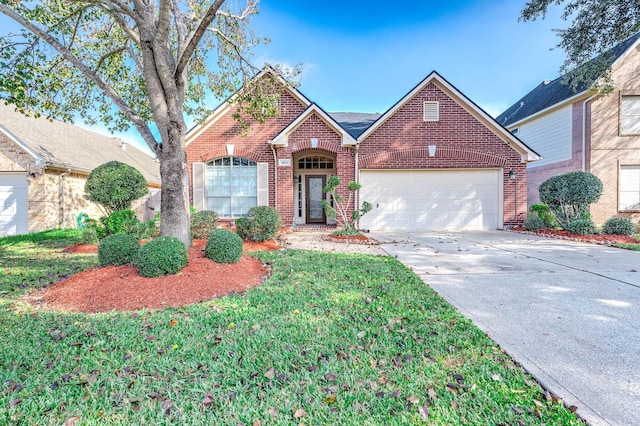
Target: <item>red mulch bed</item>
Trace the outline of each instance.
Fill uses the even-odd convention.
[[[181,306],[213,299],[235,292],[242,292],[260,284],[270,271],[258,260],[245,255],[236,264],[219,264],[204,257],[205,240],[194,240],[194,246],[188,250],[188,264],[178,274],[154,278],[140,276],[136,268],[128,265],[120,266],[96,267],[79,273],[59,283],[33,293],[28,296],[28,300],[40,309],[94,313],[98,312],[139,310],[143,308],[156,309]],[[280,248],[273,240],[261,243],[245,242],[244,251],[276,250]],[[85,245],[79,244],[65,248],[63,252],[88,253],[97,253],[97,245]]]
[[[568,239],[572,240],[592,243],[607,244],[623,243],[624,244],[640,244],[640,240],[627,235],[609,235],[605,234],[591,235],[583,235],[573,234],[568,231],[551,229],[545,229],[534,232],[527,232],[527,233],[558,238]],[[518,231],[522,233],[527,231]]]

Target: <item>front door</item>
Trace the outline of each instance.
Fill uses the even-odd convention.
[[[306,185],[305,189],[306,197],[306,223],[325,223],[326,220],[323,207],[322,207],[321,202],[324,198],[323,188],[325,187],[326,176],[322,176],[306,175]]]

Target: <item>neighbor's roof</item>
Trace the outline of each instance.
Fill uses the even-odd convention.
[[[14,105],[5,105],[4,101],[0,100],[0,131],[8,136],[33,156],[40,166],[44,166],[70,169],[75,172],[91,172],[94,168],[107,162],[116,160],[128,164],[141,172],[148,183],[160,184],[159,163],[151,156],[128,143],[125,149],[122,148],[124,141],[118,138],[106,136],[74,125],[55,120],[50,120],[43,116],[38,118],[28,117],[16,111]]]
[[[589,80],[582,82],[574,89],[570,82],[565,82],[565,76],[563,76],[551,81],[547,80],[541,83],[496,118],[497,121],[504,126],[508,126],[546,109],[575,97],[588,91],[597,78],[593,78]],[[640,32],[594,59],[592,61],[596,61],[605,60],[608,67],[612,65],[632,47],[640,38]]]

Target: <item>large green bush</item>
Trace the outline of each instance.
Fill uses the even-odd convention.
[[[139,274],[148,277],[156,277],[169,274],[175,274],[187,264],[187,251],[185,245],[175,237],[160,237],[150,241],[141,248],[139,253],[138,264]]]
[[[267,206],[252,207],[248,213],[246,218],[239,218],[236,222],[236,230],[242,239],[256,241],[265,241],[273,238],[277,235],[282,224],[280,215],[275,208]]]
[[[634,235],[636,227],[630,219],[621,217],[617,217],[615,218],[611,218],[606,221],[603,226],[603,233],[613,235]]]
[[[210,235],[205,248],[205,256],[210,259],[218,263],[237,263],[242,257],[243,242],[239,235],[229,230],[221,229],[217,229]]]
[[[602,183],[598,177],[590,173],[579,171],[575,171],[551,177],[541,184],[539,190],[541,201],[547,205],[554,216],[558,225],[567,231],[570,223],[578,219],[589,220],[589,208],[590,204],[598,200],[602,192]]]
[[[597,229],[594,223],[589,219],[577,219],[571,222],[566,229],[567,230],[572,233],[580,235],[592,235],[597,233]]]
[[[137,259],[140,248],[140,245],[137,239],[133,236],[125,234],[115,234],[106,237],[101,240],[98,247],[98,258],[99,264],[103,266],[112,265],[122,265],[135,262]]]
[[[190,225],[193,238],[200,239],[207,239],[216,228],[218,219],[218,215],[215,211],[204,210],[197,212],[191,214],[191,220]]]
[[[542,219],[538,216],[534,214],[528,216],[523,225],[524,229],[528,231],[536,231],[547,228],[547,227]]]
[[[126,164],[116,161],[111,161],[95,168],[89,175],[85,184],[85,197],[89,200],[97,203],[103,206],[107,212],[131,209],[131,203],[135,200],[140,198],[148,193],[148,185],[143,175],[136,169]]]

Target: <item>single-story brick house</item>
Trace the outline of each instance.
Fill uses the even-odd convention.
[[[360,181],[362,188],[354,199],[354,206],[365,200],[373,204],[373,210],[361,219],[360,228],[375,230],[450,230],[497,229],[522,223],[526,215],[526,164],[540,157],[435,71],[430,74],[383,114],[328,113],[285,82],[269,67],[258,78],[268,73],[279,79],[282,86],[278,104],[279,114],[266,119],[265,123],[251,122],[248,130],[244,132],[232,116],[234,112],[230,103],[221,104],[205,121],[188,132],[186,142],[192,192],[192,204],[198,210],[215,210],[222,219],[230,220],[245,215],[251,206],[270,205],[278,210],[287,226],[328,222],[319,202],[327,196],[321,191],[330,175],[337,175],[344,184],[352,180]]]
[[[143,174],[149,185],[150,194],[135,202],[134,208],[140,219],[147,220],[154,216],[154,210],[160,211],[160,185],[159,164],[154,158],[117,138],[106,136],[69,124],[43,117],[37,118],[28,117],[16,111],[14,105],[6,105],[0,101],[0,235],[10,235],[44,231],[50,229],[76,227],[78,214],[85,213],[96,219],[103,214],[97,205],[84,199],[84,186],[89,173],[97,166],[115,160],[131,165]]]
[[[599,200],[590,207],[591,217],[596,224],[602,224],[613,216],[627,217],[635,222],[640,221],[640,79],[640,32],[593,60],[611,66],[610,76],[614,87],[613,93],[603,95],[592,87],[599,75],[575,85],[567,75],[543,81],[497,117],[497,121],[508,129],[543,156],[542,160],[527,165],[528,194],[528,204],[540,203],[539,188],[544,181],[553,176],[573,171],[586,171],[594,174],[603,182],[603,192]]]

